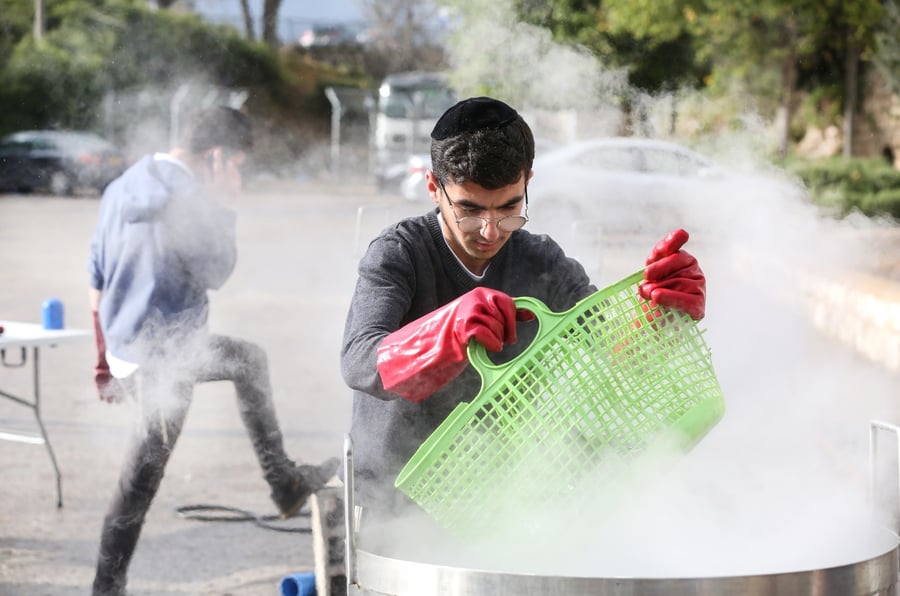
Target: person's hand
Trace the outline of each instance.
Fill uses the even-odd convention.
[[[99,398],[103,401],[111,403],[117,403],[123,401],[125,397],[125,391],[119,382],[111,375],[105,354],[106,352],[105,340],[99,320],[99,316],[97,311],[92,311],[96,345],[97,349],[97,362],[95,366],[94,377]]]
[[[467,293],[441,308],[410,323],[387,336],[378,347],[377,367],[385,389],[417,403],[427,398],[458,375],[467,365],[467,344],[472,338],[482,344],[490,351],[499,352],[505,344],[515,343],[517,339],[516,321],[534,319],[533,313],[525,310],[517,310],[513,298],[503,292],[479,287]]]
[[[119,403],[125,400],[126,392],[118,380],[109,373],[108,366],[104,371],[99,365],[95,370],[95,384],[97,388],[99,398],[103,401],[110,403]]]
[[[242,152],[228,152],[220,148],[215,148],[209,153],[210,185],[214,192],[215,198],[226,207],[234,208],[243,186],[243,180],[241,168],[246,159],[246,154]]]
[[[689,253],[680,249],[689,239],[689,233],[682,229],[677,229],[668,234],[654,246],[647,258],[644,278],[638,289],[640,296],[651,301],[652,306],[664,306],[683,311],[696,320],[703,319],[705,312],[706,279],[695,257]]]

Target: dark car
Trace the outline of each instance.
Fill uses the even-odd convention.
[[[121,174],[127,165],[124,153],[115,146],[94,133],[79,131],[56,131],[42,130],[17,132],[0,139],[0,190],[19,192],[48,191],[55,195],[68,195],[81,190],[100,193],[108,183]]]

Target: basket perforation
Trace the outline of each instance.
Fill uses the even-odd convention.
[[[473,366],[482,374],[484,385],[476,398],[438,428],[423,444],[398,477],[396,485],[446,527],[466,536],[482,535],[516,522],[509,513],[525,507],[542,507],[563,497],[570,508],[593,507],[598,491],[629,473],[629,467],[664,433],[678,433],[681,448],[688,449],[719,420],[725,408],[708,349],[697,324],[682,313],[652,307],[637,295],[640,271],[582,301],[567,313],[553,313],[532,299],[522,299],[530,309],[533,300],[541,328],[537,338],[517,358],[503,366],[493,366],[483,354],[470,352]]]

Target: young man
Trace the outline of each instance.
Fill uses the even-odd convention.
[[[422,216],[406,219],[383,231],[371,244],[359,264],[359,276],[346,322],[341,358],[342,376],[354,392],[351,436],[354,442],[354,467],[358,501],[368,516],[383,520],[401,511],[410,501],[393,487],[398,472],[431,433],[461,401],[470,401],[480,389],[480,377],[468,364],[465,348],[470,338],[480,342],[502,362],[508,361],[528,345],[536,330],[533,325],[516,326],[516,321],[530,318],[515,308],[513,296],[531,296],[542,300],[552,311],[564,311],[596,290],[579,263],[567,257],[555,240],[521,229],[527,221],[527,184],[532,175],[534,144],[531,129],[513,108],[493,98],[479,97],[459,101],[438,120],[432,132],[432,172],[427,173],[427,188],[437,208]],[[680,249],[688,234],[678,229],[659,242],[648,257],[646,276],[639,293],[658,304],[684,310],[696,319],[702,318],[705,306],[705,278],[694,257]]]
[[[98,346],[97,385],[101,398],[113,402],[122,398],[126,389],[136,398],[141,420],[123,464],[121,474],[104,521],[93,594],[124,594],[127,570],[147,512],[160,485],[166,464],[184,423],[196,383],[229,379],[235,384],[240,412],[275,503],[283,517],[291,516],[334,474],[339,461],[334,458],[318,466],[298,465],[287,457],[273,405],[266,356],[261,347],[240,339],[212,334],[207,330],[208,290],[220,288],[231,274],[236,262],[235,213],[232,206],[242,187],[241,166],[253,144],[249,118],[234,109],[219,107],[201,111],[190,123],[182,144],[167,152],[143,157],[105,190],[89,256],[90,294]]]

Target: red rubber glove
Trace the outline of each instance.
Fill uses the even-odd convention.
[[[668,234],[654,246],[646,260],[644,278],[639,287],[640,296],[651,301],[652,306],[664,306],[683,311],[696,320],[703,319],[705,312],[706,279],[696,259],[690,253],[680,250],[689,238],[689,233],[682,229],[677,229]]]
[[[470,339],[474,339],[493,352],[501,351],[503,345],[517,342],[516,320],[533,320],[534,314],[525,310],[517,310],[512,297],[502,292],[480,287],[461,296],[452,302],[408,324],[387,336],[378,347],[377,366],[384,388],[418,404],[456,377],[468,364],[466,348]]]
[[[106,351],[105,340],[99,320],[99,316],[97,311],[92,311],[93,322],[98,356],[94,376],[99,398],[110,403],[120,402],[124,399],[125,393],[118,381],[111,375],[105,355]]]

